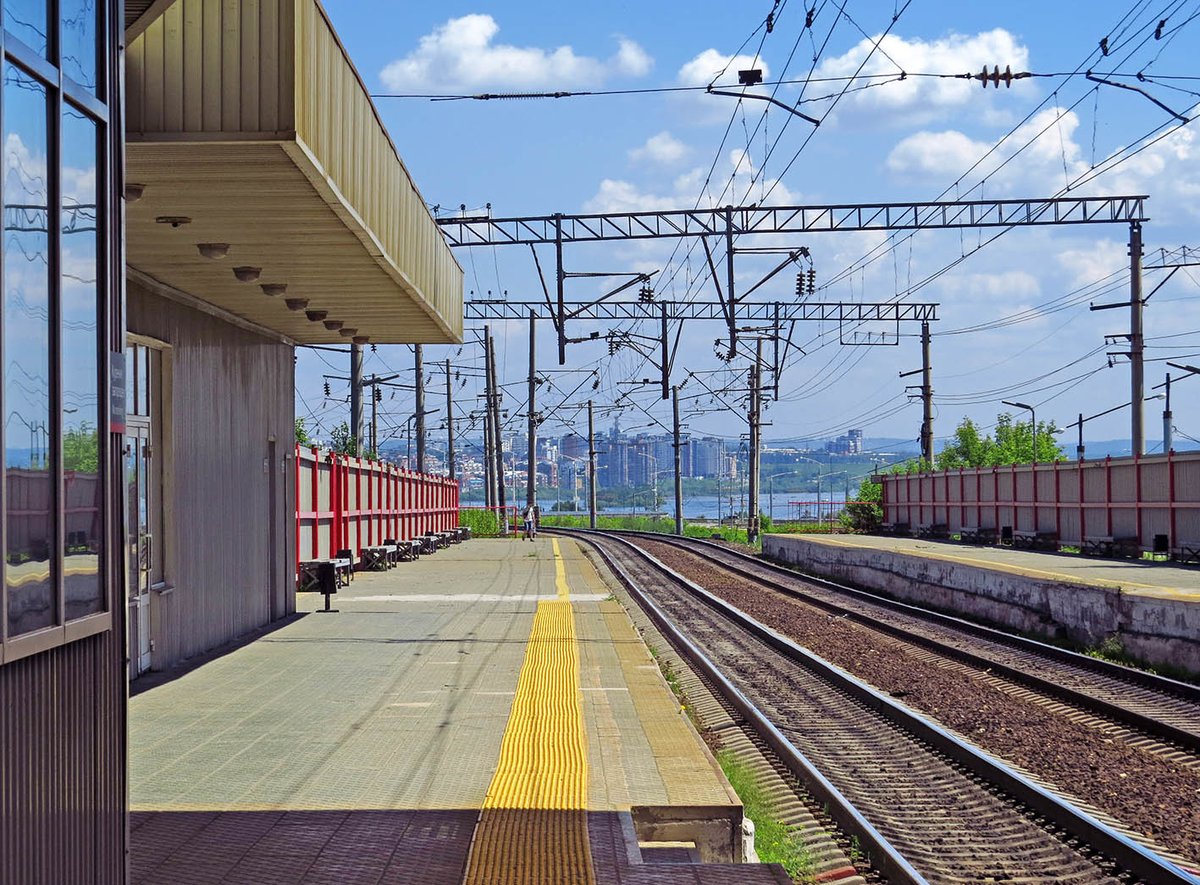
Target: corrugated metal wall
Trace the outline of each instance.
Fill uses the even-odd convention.
[[[167,515],[166,579],[173,589],[163,594],[151,593],[151,630],[156,643],[151,665],[157,669],[220,644],[294,610],[293,590],[295,486],[291,463],[294,456],[293,348],[151,292],[128,282],[128,331],[171,345],[163,360],[170,405],[166,415],[163,463]],[[270,544],[272,506],[275,510],[275,545]],[[276,492],[274,504],[269,500],[272,474]]]
[[[0,688],[0,872],[3,885],[63,885],[67,883],[124,882],[125,808],[125,693],[112,688],[124,683],[124,647],[119,622],[114,629],[4,665]]]
[[[319,3],[309,0],[179,0],[129,45],[127,56],[127,132],[195,136],[197,140],[222,134],[257,140],[279,140],[326,198],[346,204],[335,208],[346,222],[365,225],[364,246],[391,266],[409,288],[437,312],[456,337],[462,338],[462,271],[378,117],[364,86]]]
[[[1086,537],[1138,538],[1142,547],[1151,547],[1155,535],[1168,535],[1170,547],[1200,549],[1200,451],[1129,458],[1071,461],[1036,465],[1022,465],[881,476],[884,486],[884,522],[911,524],[944,524],[955,534],[965,525],[999,529],[1008,525],[1019,531],[1056,531],[1062,544],[1077,545]]]

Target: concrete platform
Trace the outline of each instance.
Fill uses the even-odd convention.
[[[908,600],[987,619],[1023,631],[1066,637],[1086,645],[1117,639],[1129,653],[1151,663],[1168,663],[1200,673],[1200,569],[1161,562],[1108,559],[900,537],[861,535],[765,535],[763,554],[813,574],[878,590]]]
[[[607,882],[788,882],[779,868],[730,864],[740,853],[740,805],[665,684],[627,616],[572,540],[533,542],[477,539],[383,573],[362,573],[333,600],[338,613],[316,613],[321,597],[301,594],[296,618],[189,671],[154,675],[134,686],[129,708],[132,882]],[[634,819],[670,820],[674,806],[690,824],[699,857],[712,863],[688,866],[645,863],[638,847]]]

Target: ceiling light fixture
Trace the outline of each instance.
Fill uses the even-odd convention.
[[[231,244],[225,243],[199,243],[197,248],[201,256],[210,259],[219,259],[224,257],[228,252]]]
[[[370,340],[369,336],[363,335],[356,335],[352,338],[352,342],[357,345],[363,345],[368,344]]]
[[[191,223],[191,218],[186,216],[157,216],[155,222],[161,224],[169,224],[174,228],[178,228],[186,224]]]
[[[285,294],[287,289],[287,284],[277,283],[269,283],[267,284],[260,284],[262,290],[265,295],[273,297]]]
[[[307,307],[308,299],[304,298],[289,298],[284,300],[287,308],[292,311],[300,311]]]
[[[261,268],[245,266],[233,268],[233,272],[236,278],[242,282],[251,282],[257,280],[261,273]]]
[[[353,328],[346,328],[344,327],[339,330],[339,334],[344,337],[353,338],[357,334],[357,330]]]
[[[316,322],[325,320],[328,315],[328,310],[311,309],[306,311],[306,316],[309,321]]]
[[[337,320],[325,320],[324,325],[327,330],[334,331],[339,330],[342,326],[344,322]]]
[[[145,189],[145,185],[131,182],[124,185],[124,199],[128,202],[136,202],[142,198]]]

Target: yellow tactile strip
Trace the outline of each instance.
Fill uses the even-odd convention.
[[[539,601],[497,767],[478,822],[465,880],[466,885],[536,885],[559,883],[594,885],[586,818],[588,773],[575,625],[558,544],[554,544],[559,601]]]

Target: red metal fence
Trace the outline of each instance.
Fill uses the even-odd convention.
[[[357,556],[363,547],[380,544],[386,539],[409,540],[430,531],[445,531],[458,524],[458,488],[456,482],[445,477],[418,473],[380,462],[356,458],[314,448],[296,447],[296,502],[297,561],[332,557],[338,550],[349,549]]]
[[[1167,535],[1171,551],[1200,548],[1200,452],[1170,453],[1163,455],[1018,465],[881,476],[883,522],[906,523],[913,527],[939,523],[955,534],[964,526],[997,529],[1057,532],[1061,545],[1080,545],[1085,539],[1101,537],[1136,538],[1140,546],[1150,550],[1156,535]]]

